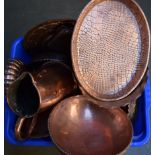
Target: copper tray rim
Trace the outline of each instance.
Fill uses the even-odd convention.
[[[131,93],[134,91],[141,81],[146,72],[149,61],[150,53],[150,30],[148,22],[146,17],[143,11],[137,2],[133,0],[126,0],[126,2],[125,2],[122,0],[91,0],[85,7],[82,11],[75,25],[72,37],[71,48],[71,55],[73,67],[74,72],[79,84],[86,93],[92,97],[100,101],[117,101],[122,99],[126,97]],[[128,90],[128,93],[116,98],[103,98],[104,94],[102,94],[102,95],[96,92],[86,84],[81,74],[78,66],[77,53],[77,47],[76,45],[77,39],[80,29],[81,26],[85,17],[90,11],[94,6],[105,1],[117,1],[122,3],[125,5],[132,11],[130,6],[129,6],[125,3],[132,3],[132,5],[135,5],[138,9],[138,13],[142,15],[141,16],[143,19],[146,25],[147,33],[148,36],[147,37],[148,45],[147,52],[145,52],[147,56],[146,63],[141,63],[146,66],[144,67],[140,77],[137,79],[138,78],[133,78],[138,82],[133,82],[136,84],[131,88],[133,89]],[[135,13],[132,12],[135,17],[136,17]],[[133,80],[132,78],[131,82]]]

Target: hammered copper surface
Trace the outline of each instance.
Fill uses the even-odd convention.
[[[4,77],[4,84],[5,94],[6,96],[9,87],[17,78],[22,72],[24,70],[24,66],[23,62],[19,61],[21,60],[14,59],[12,59],[8,61],[8,64],[5,70]]]
[[[58,61],[49,61],[51,62],[43,63],[39,62],[36,64],[32,64],[28,67],[29,72],[25,72],[21,74],[21,75],[10,87],[8,91],[7,99],[8,103],[11,108],[17,115],[26,117],[30,117],[32,116],[39,111],[45,110],[52,106],[54,104],[58,102],[65,97],[72,94],[76,90],[77,86],[74,76],[72,72],[69,67],[62,63]]]
[[[76,96],[68,98],[60,102],[54,109],[51,113],[49,119],[49,130],[51,137],[53,141],[59,149],[67,154],[72,155],[114,155],[118,154],[127,149],[131,141],[132,137],[132,126],[131,122],[125,113],[120,108],[114,109],[108,109],[102,108],[94,104],[93,101],[81,95],[80,96]]]
[[[138,85],[143,77],[147,67],[149,58],[150,42],[150,34],[148,25],[147,21],[143,12],[139,6],[135,1],[129,0],[92,0],[84,9],[79,17],[74,30],[72,41],[72,58],[74,70],[78,80],[81,85],[86,92],[93,97],[99,100],[104,101],[111,101],[118,100],[124,98],[130,94]]]
[[[57,20],[49,20],[38,25],[33,28],[27,32],[24,38],[23,45],[26,50],[33,58],[33,59],[50,58],[54,58],[58,56],[59,56],[58,60],[60,58],[70,58],[70,51],[71,39],[73,31],[74,26],[75,24],[75,20],[67,19],[59,19]]]
[[[148,68],[146,72],[143,77],[143,78],[139,84],[134,90],[133,92],[126,97],[122,99],[114,101],[107,102],[105,101],[101,101],[91,97],[86,93],[83,90],[83,94],[89,98],[90,98],[95,101],[98,101],[93,103],[95,103],[99,105],[100,107],[113,108],[124,106],[128,105],[130,103],[135,102],[138,98],[139,97],[140,97],[143,91],[148,78]]]

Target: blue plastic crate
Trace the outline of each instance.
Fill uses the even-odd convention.
[[[132,146],[141,146],[145,144],[149,141],[150,137],[150,79],[148,79],[144,92],[143,92],[141,97],[138,100],[138,105],[136,117],[133,122],[134,135],[133,138],[131,145]],[[28,140],[24,141],[17,141],[15,138],[14,133],[15,123],[17,119],[17,117],[10,109],[7,104],[6,99],[5,100],[5,136],[9,143],[17,145],[45,146],[51,146],[55,144],[51,141],[50,137],[45,138],[33,139]],[[26,64],[31,62],[31,58],[26,54],[24,49],[22,45],[23,38],[21,37],[22,38],[18,38],[14,43],[11,50],[11,56],[9,57],[22,60]]]

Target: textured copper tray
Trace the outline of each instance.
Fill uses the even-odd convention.
[[[129,95],[138,85],[142,79],[146,71],[148,64],[150,48],[150,34],[148,24],[145,16],[143,12],[139,6],[135,1],[129,0],[92,0],[84,9],[79,17],[75,27],[72,39],[72,57],[73,67],[77,78],[83,89],[91,96],[99,100],[104,101],[114,101],[122,99]]]
[[[139,98],[137,97],[140,97],[146,83],[148,76],[147,77],[148,73],[148,70],[147,70],[142,80],[138,86],[134,89],[134,91],[124,98],[119,100],[113,101],[108,102],[104,101],[97,100],[91,97],[85,93],[84,95],[85,95],[95,101],[93,102],[96,104],[97,104],[102,107],[110,108],[114,108],[128,105],[129,104],[132,102],[137,101],[135,100]]]

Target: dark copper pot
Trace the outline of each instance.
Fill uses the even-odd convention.
[[[26,50],[33,58],[33,60],[40,59],[54,58],[59,59],[64,59],[69,58],[68,61],[70,61],[70,53],[71,39],[75,23],[75,20],[67,19],[58,19],[56,20],[49,20],[38,25],[29,30],[24,37],[23,45]]]
[[[71,70],[64,64],[60,62],[56,61],[51,61],[46,63],[40,64],[40,66],[36,65],[36,68],[35,66],[30,69],[30,72],[26,72],[22,73],[20,77],[15,81],[12,84],[9,88],[7,98],[8,103],[12,110],[18,115],[22,117],[30,117],[37,113],[37,112],[45,110],[52,106],[54,104],[58,102],[65,97],[73,93],[77,87],[74,77]]]
[[[63,152],[70,155],[114,155],[122,153],[126,150],[130,143],[132,138],[132,126],[131,122],[127,116],[124,111],[119,108],[115,109],[107,109],[100,107],[93,101],[83,96],[74,96],[76,97],[71,97],[62,101],[57,105],[51,113],[49,119],[48,123],[49,127],[49,131],[52,139],[58,148]]]
[[[19,117],[16,123],[15,130],[15,136],[17,140],[25,140],[29,138],[38,138],[45,137],[49,136],[48,125],[48,118],[50,113],[52,109],[50,107],[50,109],[43,111],[37,114],[33,117],[29,118],[21,117]]]

